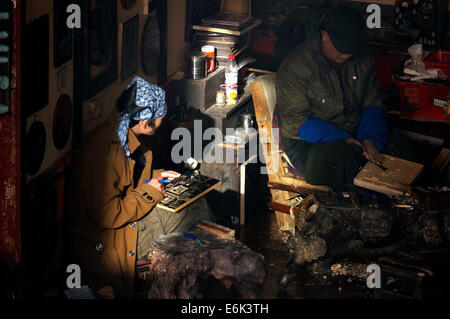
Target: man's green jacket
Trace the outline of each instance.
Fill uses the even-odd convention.
[[[294,139],[300,139],[299,131],[303,124],[310,118],[314,118],[324,120],[346,131],[351,135],[356,134],[360,123],[360,114],[367,106],[376,106],[384,109],[382,98],[379,91],[378,81],[375,74],[374,56],[367,50],[360,57],[352,57],[343,64],[341,80],[336,70],[331,67],[326,58],[322,53],[320,46],[321,37],[319,31],[316,34],[295,48],[282,63],[276,73],[277,110],[279,117],[280,130],[282,135]],[[342,86],[347,88],[348,96],[346,109],[344,109]]]

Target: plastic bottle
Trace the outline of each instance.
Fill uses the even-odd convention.
[[[234,54],[229,54],[227,64],[225,70],[225,76],[226,92],[227,104],[235,104],[238,99],[238,66],[236,62]]]

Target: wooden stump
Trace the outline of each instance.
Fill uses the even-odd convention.
[[[200,243],[186,237],[182,234],[172,234],[158,237],[156,241],[151,245],[148,257],[151,262],[149,273],[151,282],[148,294],[148,298],[176,299],[190,299],[194,297],[197,291],[199,278],[205,278],[212,276],[221,281],[228,289],[234,284],[243,298],[257,298],[266,274],[265,262],[263,256],[253,251],[238,241],[233,239],[222,238],[201,229],[197,229],[188,233],[195,236],[204,242]]]

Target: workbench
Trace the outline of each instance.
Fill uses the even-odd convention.
[[[220,163],[202,163],[200,170],[200,174],[221,180],[222,184],[214,191],[208,194],[207,198],[211,205],[216,216],[222,224],[235,226],[236,224],[245,225],[246,220],[246,216],[258,210],[258,205],[262,205],[263,191],[261,187],[266,185],[267,179],[267,175],[260,174],[262,165],[258,156],[259,146],[258,136],[256,133],[252,138],[239,144],[231,144],[224,142],[217,145],[216,148],[222,148],[223,156],[223,161]],[[231,162],[228,160],[232,158]]]

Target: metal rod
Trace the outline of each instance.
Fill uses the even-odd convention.
[[[245,185],[246,171],[246,167],[251,161],[257,157],[256,153],[240,166],[240,225],[245,225]]]

